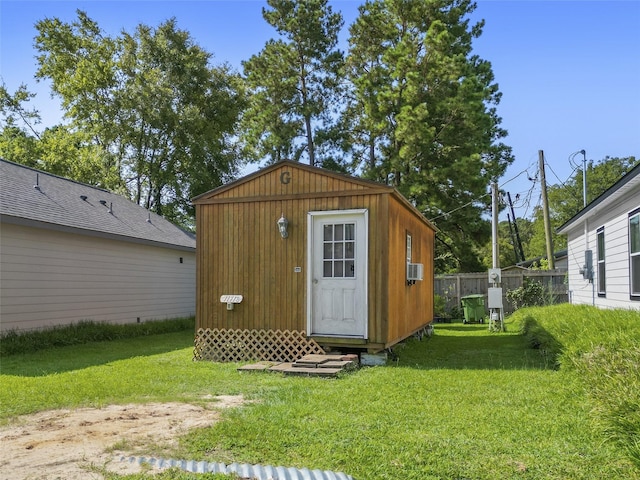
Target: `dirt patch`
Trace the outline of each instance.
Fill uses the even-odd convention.
[[[194,428],[210,426],[219,419],[219,409],[239,406],[244,403],[242,396],[218,396],[207,400],[213,400],[209,408],[183,403],[162,403],[113,405],[98,409],[94,408],[49,411],[18,418],[11,425],[0,428],[0,480],[7,480],[73,480],[102,479],[103,475],[94,471],[91,467],[105,468],[110,471],[123,474],[140,472],[141,467],[135,463],[121,462],[120,457],[137,454],[147,445],[171,446],[179,436]]]

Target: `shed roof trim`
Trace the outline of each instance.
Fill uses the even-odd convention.
[[[211,203],[214,198],[238,186],[249,182],[283,167],[287,167],[307,171],[317,175],[321,175],[344,181],[362,188],[362,190],[354,190],[353,194],[387,194],[391,195],[411,210],[427,225],[435,231],[437,228],[413,205],[395,188],[381,183],[352,176],[308,165],[298,162],[288,160],[284,160],[270,165],[237,180],[216,188],[197,196],[192,199],[193,205],[202,205]],[[232,198],[225,198],[218,201],[223,202],[227,201],[231,203],[239,200]],[[315,193],[309,193],[312,197]],[[263,200],[265,197],[258,197]],[[316,193],[318,196],[322,193]],[[218,203],[217,198],[215,203]]]
[[[321,168],[289,160],[283,160],[267,166],[230,183],[226,184],[194,197],[191,201],[195,204],[202,203],[203,200],[211,198],[257,178],[261,176],[266,175],[277,169],[284,167],[289,167],[308,171],[312,173],[319,174],[349,182],[367,188],[382,188],[386,189],[390,192],[395,190],[393,187],[369,180],[363,179]]]

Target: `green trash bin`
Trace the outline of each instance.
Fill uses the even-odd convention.
[[[475,294],[473,295],[469,295],[461,298],[461,301],[464,313],[463,323],[476,322],[484,323],[485,311],[485,302],[483,294]]]

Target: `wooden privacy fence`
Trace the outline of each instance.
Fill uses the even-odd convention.
[[[566,270],[528,270],[502,271],[503,306],[505,314],[513,313],[514,309],[513,305],[506,297],[507,293],[523,285],[526,279],[541,283],[549,293],[549,303],[565,303],[569,301],[567,284],[565,280]],[[461,307],[461,298],[468,295],[477,294],[482,294],[486,296],[489,286],[488,271],[479,273],[464,273],[458,274],[436,275],[434,281],[434,293],[443,297],[446,301],[446,310],[450,312],[453,307]]]

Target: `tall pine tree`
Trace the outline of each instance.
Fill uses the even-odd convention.
[[[490,225],[482,217],[489,204],[489,197],[485,195],[492,180],[499,178],[513,160],[510,149],[500,141],[506,135],[496,110],[500,95],[490,64],[472,53],[472,41],[482,33],[482,22],[471,26],[468,17],[476,7],[470,0],[372,0],[360,7],[359,16],[350,29],[350,49],[347,61],[350,78],[354,86],[354,94],[349,110],[354,129],[353,145],[359,148],[362,169],[365,176],[394,185],[421,211],[439,227],[436,267],[438,271],[483,269],[476,253],[490,233]]]
[[[337,49],[338,34],[343,24],[341,13],[334,13],[326,0],[268,0],[269,9],[263,8],[263,16],[268,23],[275,28],[281,39],[268,41],[263,50],[244,63],[245,76],[252,95],[250,106],[244,117],[244,140],[250,147],[252,156],[257,159],[268,158],[271,162],[286,159],[299,160],[306,158],[311,165],[322,165],[322,159],[318,153],[327,148],[335,121],[341,104],[338,100],[341,87],[344,58],[342,52]]]

